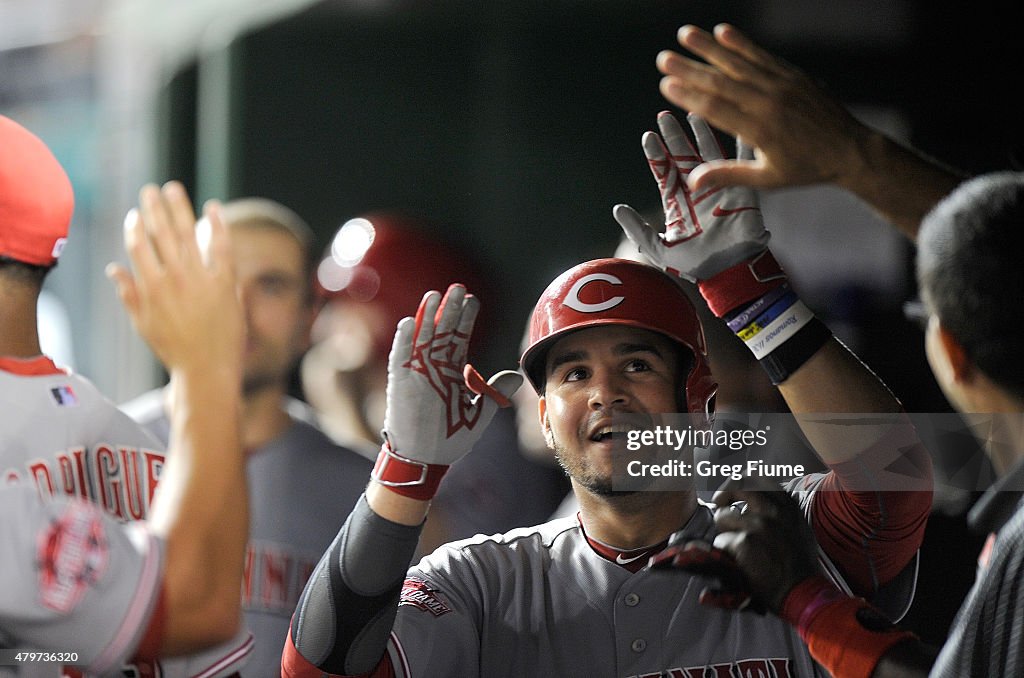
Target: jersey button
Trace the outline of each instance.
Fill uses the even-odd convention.
[[[637,605],[640,601],[640,596],[634,593],[628,593],[624,598],[624,602],[626,606],[633,607]]]
[[[647,642],[643,639],[635,639],[631,645],[631,649],[636,653],[643,652],[646,648]]]

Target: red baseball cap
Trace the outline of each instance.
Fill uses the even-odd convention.
[[[71,183],[64,170],[48,148],[37,136],[7,117],[0,116],[0,256],[33,265],[48,266],[55,264],[65,244],[74,204],[74,197]]]

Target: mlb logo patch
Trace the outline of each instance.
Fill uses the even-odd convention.
[[[49,389],[56,404],[63,407],[70,406],[74,406],[78,404],[77,398],[74,393],[70,385],[65,385]]]

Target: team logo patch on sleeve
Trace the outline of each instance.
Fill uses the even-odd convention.
[[[438,617],[452,611],[435,593],[435,590],[427,582],[420,578],[410,577],[405,580],[401,593],[399,605],[411,605],[428,612]]]
[[[64,386],[55,387],[50,389],[51,394],[56,404],[61,407],[74,406],[78,404],[78,401],[70,385],[62,385]]]
[[[94,510],[82,510],[82,505],[71,505],[40,534],[37,552],[38,584],[41,603],[46,607],[62,614],[70,612],[83,597],[87,589],[98,581],[106,568],[108,557],[108,546],[100,513]]]

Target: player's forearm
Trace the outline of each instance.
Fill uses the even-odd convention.
[[[405,525],[384,518],[371,509],[365,497],[359,500],[334,541],[319,562],[303,591],[293,617],[290,634],[292,645],[305,661],[331,674],[351,675],[369,672],[382,657],[396,615],[401,587],[417,544],[421,525]]]
[[[244,461],[240,437],[240,373],[230,365],[172,371],[174,402],[170,449],[154,503],[150,525],[167,540],[167,562],[165,578],[168,612],[162,650],[165,654],[186,651],[230,639],[237,629],[240,610],[240,586],[249,517]]]
[[[803,432],[819,456],[833,471],[818,485],[812,508],[812,523],[819,542],[832,561],[840,565],[857,594],[869,597],[903,570],[921,544],[932,497],[932,476],[930,459],[912,423],[884,384],[848,350],[833,339],[779,387]]]
[[[402,525],[413,526],[418,526],[422,525],[426,517],[430,504],[430,500],[419,500],[404,496],[390,490],[376,480],[371,480],[366,490],[367,505],[379,516],[385,519]]]
[[[864,414],[902,413],[903,409],[900,403],[880,379],[863,363],[834,338],[826,343],[799,368],[777,387],[812,446],[823,461],[832,464],[850,460],[875,443],[887,430],[885,426],[857,427],[819,425],[816,419],[799,416],[812,413]],[[893,423],[900,422],[903,418],[894,418]]]
[[[967,177],[963,173],[948,167],[873,130],[862,138],[856,149],[859,161],[838,178],[839,185],[855,194],[870,205],[884,218],[895,226],[911,240],[915,240],[921,220],[934,205]]]

